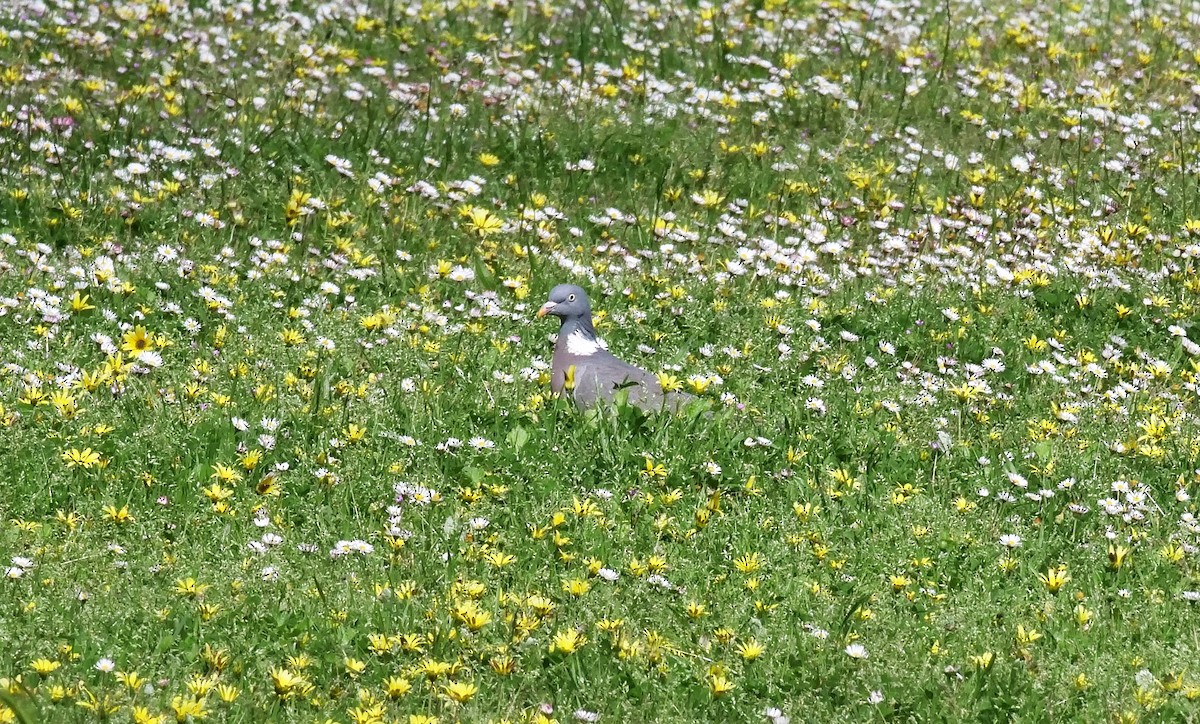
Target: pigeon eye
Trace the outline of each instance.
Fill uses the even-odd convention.
[[[576,299],[576,295],[571,293],[568,297],[568,302],[574,302]]]

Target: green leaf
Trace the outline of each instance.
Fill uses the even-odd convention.
[[[523,427],[519,426],[511,430],[506,437],[506,442],[514,451],[519,452],[528,443],[530,436],[528,432]]]

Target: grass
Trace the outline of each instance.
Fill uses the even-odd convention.
[[[68,0],[47,8],[19,2],[0,8],[0,152],[5,156],[0,202],[0,516],[0,721],[661,721],[1179,721],[1196,717],[1197,485],[1197,346],[1189,338],[1200,292],[1196,20],[1184,4],[861,3],[449,3],[207,4]],[[533,317],[552,285],[570,280],[591,293],[599,329],[617,354],[708,400],[715,414],[649,415],[625,405],[582,413],[549,393],[550,323]]]

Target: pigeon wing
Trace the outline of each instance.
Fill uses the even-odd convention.
[[[567,366],[574,364],[574,397],[578,406],[588,408],[600,401],[611,402],[620,390],[628,388],[628,402],[646,411],[661,411],[664,406],[674,412],[693,397],[679,393],[664,393],[656,375],[623,361],[605,350],[588,356],[574,356]]]

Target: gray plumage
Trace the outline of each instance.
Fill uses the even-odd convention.
[[[602,347],[594,329],[588,296],[582,288],[567,283],[552,288],[548,300],[537,313],[538,318],[550,313],[562,320],[553,355],[551,385],[554,393],[561,393],[567,385],[568,372],[573,368],[574,389],[567,391],[580,408],[589,408],[600,402],[611,402],[621,389],[628,389],[628,403],[647,411],[669,410],[675,412],[695,398],[689,394],[677,392],[664,392],[657,376],[619,359]]]

